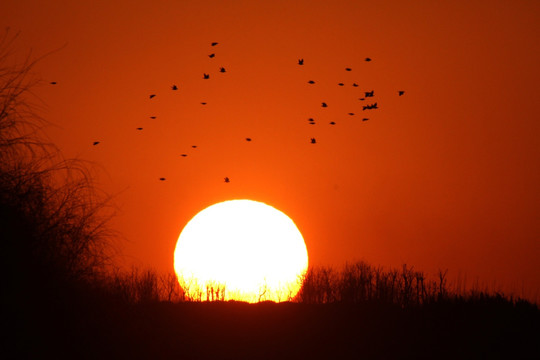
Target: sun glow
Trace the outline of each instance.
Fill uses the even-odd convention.
[[[180,284],[189,298],[196,300],[237,300],[255,302],[264,300],[285,301],[292,299],[300,289],[302,276],[307,269],[308,261],[307,249],[302,235],[292,220],[282,212],[264,203],[248,200],[232,200],[215,204],[201,211],[189,221],[180,234],[174,254],[174,265]]]

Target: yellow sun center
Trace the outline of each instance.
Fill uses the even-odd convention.
[[[212,205],[199,213],[189,221],[180,234],[174,254],[174,265],[180,284],[188,297],[194,300],[236,300],[254,302],[266,300],[285,301],[292,299],[300,289],[302,276],[307,269],[308,261],[307,249],[300,231],[289,217],[280,211],[264,203],[248,200],[231,200]]]

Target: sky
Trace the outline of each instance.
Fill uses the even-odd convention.
[[[217,202],[233,199],[251,199],[272,205],[292,218],[305,238],[311,265],[339,266],[358,259],[382,267],[399,267],[405,263],[431,274],[448,268],[449,276],[535,298],[540,297],[540,111],[537,104],[540,97],[540,1],[316,1],[50,1],[6,0],[0,6],[0,25],[17,36],[15,59],[52,53],[37,63],[33,73],[43,81],[31,90],[43,106],[39,114],[51,123],[44,131],[66,157],[90,161],[97,186],[112,195],[117,212],[110,225],[122,240],[118,265],[127,268],[134,265],[172,272],[175,242],[186,223],[198,212]],[[377,109],[363,110],[363,106],[377,102]],[[365,91],[374,91],[374,98],[365,98]]]

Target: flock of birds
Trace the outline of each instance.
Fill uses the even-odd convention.
[[[379,109],[377,101],[369,104],[363,105],[362,111]],[[374,90],[369,91],[365,91],[363,96],[357,100],[365,101],[366,99],[374,97]],[[298,59],[297,65],[304,66],[304,59]],[[210,74],[203,73],[203,79],[205,80],[210,79]],[[310,140],[310,144],[316,144],[317,142],[316,138],[311,137]],[[171,87],[171,91],[177,91],[178,87],[175,83]],[[223,66],[219,68],[219,73],[224,73],[227,71]],[[321,103],[321,108],[326,108],[329,106],[325,101]],[[310,125],[314,125],[316,124],[313,118],[308,119]],[[231,180],[229,177],[224,177],[224,182],[229,184]],[[398,96],[403,96],[405,92],[402,90],[398,90]],[[154,99],[157,95],[155,94],[150,94],[148,99]],[[218,42],[213,42],[209,45],[213,47],[218,46]],[[307,84],[313,85],[315,84],[315,80],[309,80]],[[101,141],[93,141],[93,146],[99,145]],[[212,53],[207,56],[210,58],[215,58],[216,54]],[[372,62],[371,58],[367,57],[363,60],[367,62]],[[346,67],[345,71],[351,72],[353,68]],[[137,127],[136,131],[142,131],[144,127]],[[367,121],[370,119],[364,116],[361,121]],[[51,80],[50,85],[56,85],[57,82]],[[352,83],[352,87],[358,87],[358,83]],[[331,121],[329,125],[336,125],[336,121]],[[250,137],[244,138],[248,142],[252,142]],[[166,177],[160,177],[159,181],[165,181]],[[344,83],[340,82],[337,86],[344,86]],[[187,157],[187,154],[184,153],[179,156]],[[354,116],[355,114],[351,112],[347,115]],[[151,119],[156,119],[156,116],[150,116]],[[192,148],[197,148],[197,145],[192,145]],[[206,105],[206,102],[201,102],[202,105]]]

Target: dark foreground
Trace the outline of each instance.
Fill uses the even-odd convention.
[[[40,304],[23,312],[15,308],[3,322],[10,334],[3,349],[4,355],[14,354],[3,358],[103,358],[126,359],[138,358],[153,359],[328,359],[340,358],[377,359],[493,359],[540,358],[540,313],[537,307],[525,302],[514,304],[503,299],[468,301],[426,305],[420,308],[402,309],[391,305],[371,304],[332,304],[262,303],[253,305],[231,302],[199,303],[156,303],[122,306],[88,305],[88,298],[81,307],[76,300],[70,305]]]

